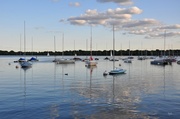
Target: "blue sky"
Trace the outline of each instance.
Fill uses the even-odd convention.
[[[130,44],[130,49],[134,50],[137,49],[164,49],[164,34],[166,30],[166,49],[180,49],[180,18],[179,14],[180,10],[180,1],[178,0],[104,0],[76,0],[78,1],[70,0],[1,0],[0,3],[0,50],[8,50],[20,51],[20,38],[21,40],[21,49],[23,49],[24,33],[24,20],[26,24],[26,51],[32,51],[32,40],[33,42],[33,51],[54,51],[54,35],[56,40],[56,50],[61,51],[62,49],[62,33],[64,33],[64,50],[80,50],[78,49],[86,50],[86,41],[90,42],[90,26],[92,26],[92,34],[93,50],[97,50],[112,49],[112,24],[116,27],[115,37],[116,41],[116,49],[128,49]]]

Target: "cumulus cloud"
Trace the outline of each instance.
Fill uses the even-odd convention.
[[[95,0],[98,2],[104,3],[108,2],[112,2],[122,5],[131,5],[133,3],[132,0]]]
[[[78,23],[84,23],[79,25],[91,24],[95,24],[99,25],[97,24],[104,25],[109,23],[107,22],[112,23],[109,21],[115,21],[119,20],[120,23],[122,23],[122,21],[129,21],[130,18],[131,20],[132,15],[135,14],[139,14],[143,11],[137,7],[132,7],[130,8],[119,8],[112,10],[114,9],[108,9],[107,11],[103,12],[98,12],[96,9],[92,10],[90,9],[88,10],[83,14],[79,16],[75,17],[71,17],[66,20],[68,21],[72,24],[74,24],[74,22],[77,26],[79,24],[76,24],[78,20]]]
[[[128,31],[126,32],[130,34],[141,35],[145,36],[146,39],[154,39],[161,38],[161,39],[166,35],[166,37],[178,37],[180,36],[180,32],[178,31],[180,28],[180,26],[178,24],[170,25],[161,26],[155,25],[152,24],[152,25],[145,27],[131,27],[124,30]],[[165,32],[166,30],[166,33]]]
[[[160,24],[160,22],[154,19],[145,19],[143,20],[133,20],[127,24],[123,25],[124,28],[128,28],[137,27],[144,27],[149,26],[156,25]]]
[[[84,20],[72,20],[70,23],[70,24],[75,25],[85,25],[86,23],[86,21]]]
[[[180,32],[168,32],[164,33],[162,32],[160,33],[156,33],[147,35],[145,38],[149,39],[158,38],[164,38],[164,36],[169,37],[174,37],[178,36],[179,37],[180,36]]]
[[[140,14],[143,12],[140,8],[136,7],[132,7],[128,8],[124,8],[108,9],[105,11],[104,12],[100,12],[96,9],[91,10],[91,9],[86,10],[85,13],[78,16],[74,16],[70,17],[67,19],[61,19],[60,22],[71,23],[69,24],[82,26],[85,25],[101,25],[106,27],[112,29],[112,25],[115,25],[116,30],[121,30],[126,32],[126,33],[138,35],[142,35],[149,39],[152,38],[160,38],[164,36],[164,31],[165,29],[169,29],[169,33],[167,33],[167,37],[171,37],[180,36],[180,32],[178,32],[176,31],[180,29],[180,24],[168,25],[164,25],[159,21],[155,19],[148,19],[148,18],[140,20],[133,20],[132,17],[134,15]],[[118,0],[99,0],[99,2],[118,2]]]
[[[180,24],[177,24],[173,25],[168,25],[160,27],[160,29],[180,29]]]
[[[70,1],[69,6],[75,7],[79,7],[80,5],[80,3],[78,2],[71,2]]]
[[[132,7],[128,9],[126,8],[116,8],[115,10],[109,9],[107,10],[107,14],[132,14],[130,15],[134,14],[138,14],[142,13],[142,10],[137,7]]]

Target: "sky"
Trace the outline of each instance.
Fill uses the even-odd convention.
[[[75,0],[77,1],[71,0],[0,0],[0,50],[6,50],[23,51],[25,45],[26,51],[47,51],[78,50],[89,50],[91,38],[92,38],[92,50],[109,50],[113,49],[113,35],[112,28],[115,27],[115,50],[125,50],[129,49],[134,50],[138,49],[142,50],[169,49],[180,49],[180,6],[180,0]],[[62,43],[62,39],[64,39],[64,44]],[[56,45],[53,44],[55,40]],[[165,42],[165,48],[164,45],[164,40]]]

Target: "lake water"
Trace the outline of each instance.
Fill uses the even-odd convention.
[[[99,57],[100,59],[98,62],[97,67],[87,68],[84,62],[78,61],[74,64],[69,64],[65,65],[52,63],[51,61],[55,57],[38,57],[40,61],[33,63],[33,67],[28,69],[16,68],[19,63],[13,63],[14,60],[17,60],[21,57],[13,56],[0,56],[0,119],[72,119],[76,118],[77,119],[81,118],[106,119],[146,118],[161,118],[159,119],[180,118],[180,65],[173,63],[172,65],[160,66],[150,65],[150,60],[139,61],[136,57],[131,64],[124,63],[121,61],[116,62],[116,67],[121,63],[121,67],[127,70],[126,74],[113,76],[109,75],[104,78],[103,74],[104,70],[111,71],[113,63],[102,59],[106,57]]]

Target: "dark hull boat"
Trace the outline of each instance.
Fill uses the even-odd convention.
[[[168,62],[165,60],[156,60],[149,62],[153,65],[168,65]]]

